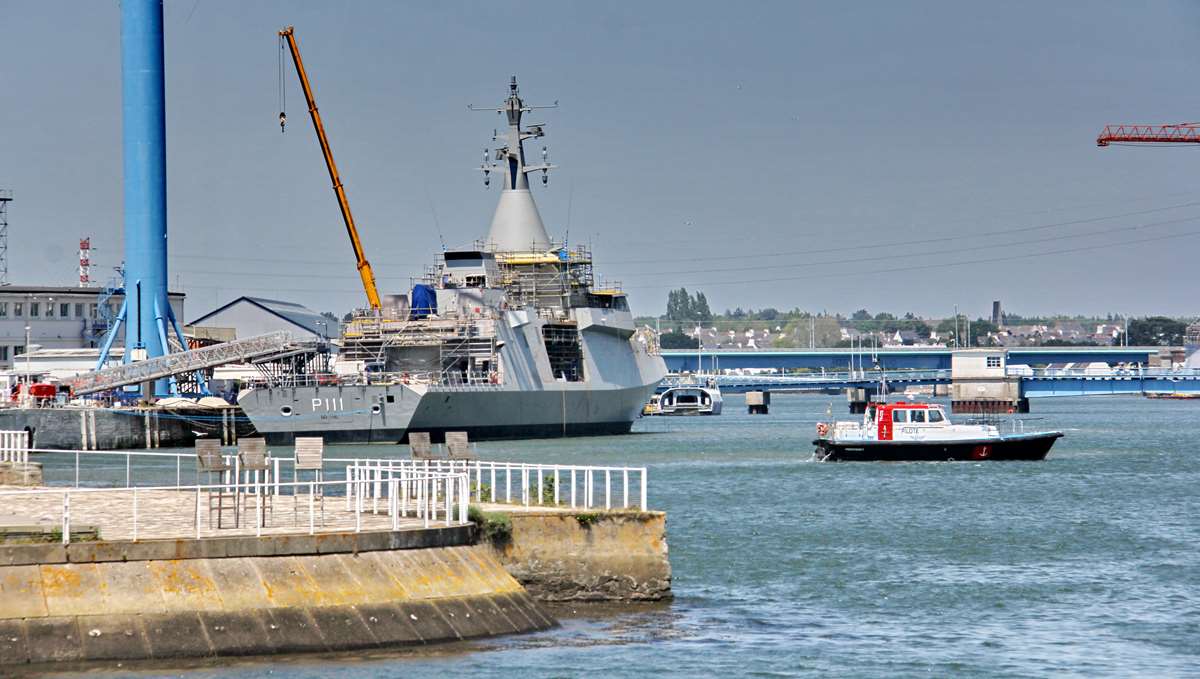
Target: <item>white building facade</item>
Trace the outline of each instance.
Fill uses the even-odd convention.
[[[101,347],[107,331],[120,309],[124,297],[119,293],[108,295],[103,288],[23,286],[0,286],[0,369],[12,369],[15,357],[25,352],[27,344],[47,349],[68,349]],[[184,319],[184,293],[167,293],[176,319]],[[114,342],[114,346],[124,346],[123,328]]]

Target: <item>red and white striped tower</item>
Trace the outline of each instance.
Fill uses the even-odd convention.
[[[88,287],[90,284],[90,237],[79,240],[79,266],[78,270],[79,276],[79,287]]]

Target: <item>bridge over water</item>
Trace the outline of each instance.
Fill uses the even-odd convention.
[[[954,349],[946,347],[889,347],[871,350],[841,348],[823,349],[785,349],[771,350],[737,349],[705,350],[699,357],[696,350],[663,350],[662,354],[670,372],[695,372],[699,366],[702,372],[737,369],[759,369],[790,370],[797,369],[854,370],[873,367],[873,361],[877,356],[881,369],[950,370]],[[995,350],[1006,354],[1008,365],[1044,366],[1054,364],[1103,362],[1111,365],[1126,364],[1149,364],[1151,356],[1158,356],[1164,347],[1107,347],[1021,347]]]
[[[1019,366],[1008,369],[1006,377],[1020,383],[1020,393],[1028,399],[1071,396],[1120,395],[1200,396],[1200,370],[1143,369],[1139,370],[1049,369],[1034,370]],[[876,389],[880,383],[880,371],[865,370],[789,375],[724,375],[710,376],[725,393],[741,393],[758,390],[771,391],[824,391],[848,389]],[[883,375],[890,391],[899,392],[910,386],[948,385],[953,382],[952,370],[884,370]]]

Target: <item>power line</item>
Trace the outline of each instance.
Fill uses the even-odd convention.
[[[1113,243],[1021,254],[1001,257],[906,266],[884,269],[866,269],[849,272],[857,276],[873,274],[893,273],[981,264],[986,264],[1023,259],[1098,250],[1108,248],[1162,241],[1200,235],[1200,230],[1182,233]],[[707,281],[700,283],[674,283],[677,285],[697,287],[707,285],[737,285],[832,278],[839,274],[833,273],[757,279],[746,279],[730,281]],[[642,285],[640,286],[627,286],[631,289],[664,289],[664,285]]]
[[[919,239],[911,239],[886,243],[872,243],[871,247],[898,247],[934,243],[971,238],[990,237],[1070,226],[1144,215],[1188,207],[1200,206],[1200,200],[1174,205],[1099,217],[1070,220],[1024,227],[1005,229],[994,229],[976,233],[962,233]],[[710,261],[749,258],[792,256],[806,254],[817,254],[861,250],[865,245],[860,244],[819,249],[809,249],[792,251],[761,252],[749,254],[726,255],[687,258],[691,261]],[[662,263],[662,258],[642,260],[625,260],[625,264]]]
[[[630,274],[629,277],[636,277],[722,272],[755,271],[773,269],[788,269],[798,267],[810,267],[814,266],[889,260],[912,256],[921,257],[935,255],[951,254],[1003,247],[1022,247],[1033,244],[1066,240],[1076,238],[1085,238],[1127,231],[1134,231],[1168,225],[1196,221],[1200,216],[1193,216],[1184,218],[1116,228],[1077,234],[1066,234],[1026,240],[1020,243],[992,245],[980,245],[896,255],[886,255],[837,260],[815,261],[807,260],[798,263],[774,265],[764,265],[741,267],[713,268],[694,270],[662,271],[651,274]]]

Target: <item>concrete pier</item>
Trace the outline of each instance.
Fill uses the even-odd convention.
[[[664,512],[625,510],[598,511],[543,506],[526,508],[507,505],[485,505],[486,512],[503,514],[511,522],[511,533],[507,538],[490,542],[491,548],[500,563],[538,600],[548,602],[594,602],[627,603],[670,600],[672,575],[666,536],[666,516]]]
[[[239,408],[123,408],[119,409],[62,407],[0,409],[0,430],[25,430],[32,434],[31,448],[65,450],[107,450],[140,449],[192,445],[199,431],[230,445],[239,437],[253,435],[253,427],[246,421]]]
[[[415,645],[545,629],[556,623],[500,565],[488,548],[471,545],[473,530],[463,527],[323,535],[76,543],[69,545],[9,545],[0,547],[0,664],[235,656],[292,652],[329,651]]]

